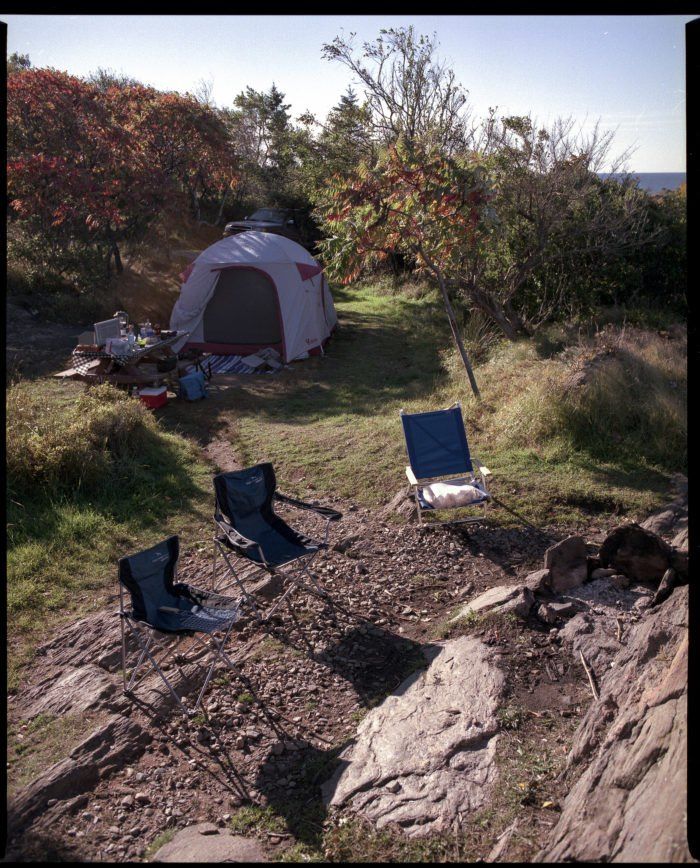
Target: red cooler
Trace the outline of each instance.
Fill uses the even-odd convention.
[[[167,402],[167,389],[165,385],[161,387],[145,388],[139,389],[139,398],[148,408],[155,409],[164,406]]]

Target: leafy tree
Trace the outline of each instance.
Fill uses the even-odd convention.
[[[11,220],[20,246],[14,248],[26,258],[45,257],[45,264],[61,274],[73,269],[82,250],[87,267],[91,262],[90,249],[100,251],[109,272],[111,258],[121,271],[120,243],[140,239],[153,219],[184,195],[198,217],[202,202],[220,196],[235,177],[227,130],[218,116],[191,96],[160,92],[140,85],[111,86],[105,89],[53,69],[27,69],[12,74],[8,81],[8,188]]]
[[[484,125],[484,167],[488,173],[493,194],[490,204],[497,219],[480,223],[475,244],[465,250],[453,276],[455,284],[467,303],[492,319],[511,340],[552,315],[555,308],[570,299],[573,285],[571,279],[584,262],[623,254],[651,240],[644,230],[647,203],[642,192],[628,185],[619,196],[619,185],[614,187],[602,181],[596,172],[608,160],[613,134],[601,135],[597,127],[589,136],[574,133],[572,120],[558,120],[547,129],[537,128],[530,117],[521,116],[498,119],[492,114]]]
[[[101,91],[106,92],[112,88],[125,88],[142,85],[139,81],[128,76],[122,73],[117,73],[114,69],[98,67],[98,69],[87,76],[86,82]]]
[[[467,354],[460,336],[449,292],[450,281],[462,261],[463,251],[475,245],[477,226],[486,213],[488,196],[482,184],[480,169],[473,161],[449,159],[436,151],[420,154],[400,140],[397,144],[386,149],[374,165],[363,164],[347,178],[336,176],[332,179],[318,208],[319,217],[329,232],[329,237],[321,244],[331,274],[346,283],[356,279],[367,264],[383,260],[395,249],[414,255],[420,266],[435,279],[440,289],[451,330],[474,393],[480,395]]]
[[[354,33],[347,39],[337,37],[323,46],[322,53],[326,59],[338,61],[351,70],[363,86],[371,127],[378,142],[387,145],[395,143],[399,137],[409,146],[419,142],[428,150],[438,150],[448,155],[462,151],[471,139],[468,123],[467,94],[445,62],[436,58],[437,42],[436,36],[417,35],[412,27],[383,29],[375,42],[365,42],[359,55],[354,46]]]
[[[192,96],[175,93],[164,93],[152,88],[138,85],[130,87],[111,89],[108,93],[118,123],[130,136],[143,164],[151,166],[155,174],[166,178],[170,186],[170,199],[177,192],[184,195],[193,215],[200,221],[202,216],[202,203],[210,200],[218,202],[230,187],[236,175],[236,158],[231,147],[226,126],[219,114]]]
[[[7,72],[8,76],[12,73],[31,68],[31,62],[29,56],[30,55],[14,52],[7,58]]]
[[[55,263],[75,245],[81,248],[96,246],[105,253],[107,266],[113,254],[120,267],[118,242],[141,232],[162,204],[161,184],[157,173],[138,159],[128,132],[114,125],[108,102],[90,85],[68,74],[49,69],[28,69],[12,74],[8,81],[8,193],[11,219],[19,221],[45,255],[53,251]]]
[[[280,192],[287,189],[295,163],[293,144],[293,130],[290,122],[289,105],[284,102],[284,94],[273,84],[269,92],[260,92],[248,87],[234,99],[234,109],[224,113],[232,145],[240,159],[241,176],[237,191],[239,201],[271,202]]]

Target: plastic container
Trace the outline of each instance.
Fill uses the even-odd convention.
[[[163,406],[167,403],[167,389],[165,385],[160,387],[139,388],[139,398],[146,406],[152,409],[156,409]]]

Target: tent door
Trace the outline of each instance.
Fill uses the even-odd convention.
[[[206,342],[222,344],[260,345],[280,343],[282,338],[277,291],[270,277],[261,271],[246,267],[234,267],[221,270],[212,296],[203,315],[203,337]]]

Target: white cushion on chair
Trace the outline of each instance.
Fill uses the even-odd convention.
[[[485,493],[477,487],[460,481],[452,482],[436,482],[422,488],[422,495],[426,502],[436,509],[463,507],[482,499]]]

